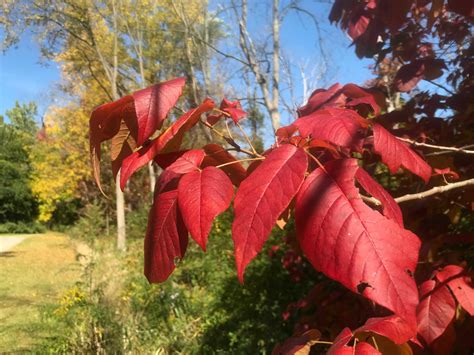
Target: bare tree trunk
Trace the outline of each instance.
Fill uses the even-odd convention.
[[[125,212],[125,203],[124,194],[120,187],[120,171],[117,175],[116,183],[115,187],[116,195],[117,232],[117,249],[121,251],[126,251],[126,235]]]
[[[153,163],[153,160],[151,160],[148,164],[148,170],[149,174],[150,186],[151,198],[153,202],[154,191],[156,183],[156,178],[155,171]]]
[[[125,213],[125,201],[124,194],[120,187],[120,170],[117,175],[115,188],[116,196],[117,227],[117,249],[121,251],[126,251],[126,236]],[[115,0],[112,0],[113,18],[114,39],[112,76],[111,81],[111,87],[113,99],[115,100],[119,99],[119,94],[117,88],[118,64],[118,35],[117,12],[115,4]]]
[[[260,68],[259,60],[257,51],[247,30],[247,0],[241,0],[241,14],[239,22],[239,43],[248,66],[253,74],[262,92],[265,106],[270,116],[273,128],[275,132],[280,127],[279,94],[280,40],[280,25],[279,0],[273,0],[272,12],[273,16],[272,23],[273,47],[272,64],[271,77]],[[233,3],[233,9],[238,17],[238,12],[235,3]]]
[[[273,21],[272,25],[273,45],[273,53],[272,88],[272,106],[270,111],[272,123],[273,128],[275,132],[280,126],[279,98],[279,87],[280,51],[280,30],[279,7],[279,0],[273,0],[273,7],[272,11]]]

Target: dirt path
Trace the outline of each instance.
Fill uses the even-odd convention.
[[[16,237],[17,244],[13,246],[13,240],[9,236],[10,241],[0,241],[3,246],[9,245],[10,249],[6,251],[0,252],[0,353],[21,352],[30,352],[46,338],[51,337],[62,331],[46,317],[46,310],[53,308],[58,301],[64,291],[72,287],[79,278],[82,266],[76,261],[76,251],[69,238],[61,234],[49,233],[47,234]],[[8,237],[0,236],[0,240]]]
[[[6,235],[1,235],[0,238],[0,254],[3,253],[7,252],[11,249],[16,245],[22,242],[29,235],[23,235],[25,236],[19,235],[14,236]]]

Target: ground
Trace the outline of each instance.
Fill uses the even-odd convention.
[[[61,331],[47,320],[44,316],[46,310],[58,302],[58,298],[63,291],[71,287],[78,279],[82,268],[76,259],[76,248],[67,236],[55,233],[44,234],[15,236],[16,237],[25,237],[14,246],[12,236],[0,236],[0,260],[0,353],[9,352],[19,352],[32,350],[47,337],[51,337]],[[5,250],[8,243],[9,250]]]

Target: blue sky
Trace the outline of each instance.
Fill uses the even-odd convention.
[[[27,32],[22,38],[17,47],[9,49],[5,54],[0,54],[0,114],[4,115],[6,110],[14,106],[15,101],[25,102],[34,101],[38,104],[40,116],[43,114],[52,101],[51,93],[60,79],[58,64],[53,62],[46,62],[40,63],[41,59],[40,51],[31,34]],[[329,4],[315,3],[309,0],[301,2],[321,21],[321,28],[324,33],[323,38],[323,45],[329,56],[330,71],[326,85],[336,82],[344,83],[353,82],[360,85],[372,76],[368,67],[370,60],[361,60],[356,57],[347,37],[339,28],[329,24],[327,17],[330,8]],[[317,64],[319,55],[318,43],[314,27],[309,19],[296,14],[289,14],[282,26],[281,41],[285,52],[291,59],[301,63]],[[252,11],[257,11],[256,18],[262,17],[268,19],[269,11],[258,3]],[[258,20],[250,24],[250,30],[256,35],[264,30]]]
[[[4,115],[5,111],[13,107],[16,101],[23,102],[35,101],[38,105],[40,114],[44,113],[51,100],[50,91],[60,79],[59,71],[56,63],[48,62],[40,65],[40,50],[30,34],[26,34],[22,38],[17,48],[11,48],[4,54],[0,54],[0,114]]]

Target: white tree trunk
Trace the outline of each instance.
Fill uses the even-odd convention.
[[[126,237],[125,214],[125,203],[124,194],[120,187],[120,171],[117,175],[115,192],[116,190],[116,206],[117,228],[117,246],[118,250],[122,251],[126,251]]]

